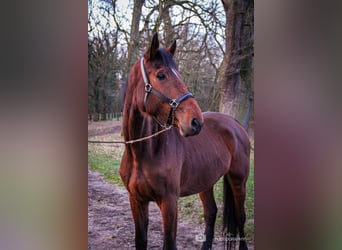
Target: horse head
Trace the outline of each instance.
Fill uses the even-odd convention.
[[[181,135],[186,136],[190,136],[198,134],[201,130],[203,123],[203,118],[201,110],[197,102],[187,88],[178,70],[173,58],[176,48],[176,40],[172,45],[167,48],[160,48],[157,32],[153,37],[151,44],[143,56],[140,60],[140,70],[143,81],[138,87],[141,93],[139,98],[141,102],[143,112],[151,116],[162,126],[174,126],[178,127]]]

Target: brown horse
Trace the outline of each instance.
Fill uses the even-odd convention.
[[[163,249],[176,249],[177,213],[177,202],[179,197],[199,193],[204,209],[205,225],[205,232],[202,249],[211,249],[214,235],[214,227],[217,209],[213,193],[213,185],[224,175],[224,232],[228,243],[238,239],[240,243],[240,249],[247,249],[244,231],[245,215],[244,207],[245,193],[245,187],[249,172],[249,160],[250,146],[248,136],[242,126],[232,118],[226,115],[212,112],[208,113],[202,113],[196,101],[188,91],[178,71],[173,59],[176,47],[175,41],[168,49],[159,48],[158,34],[155,34],[149,48],[142,58],[135,63],[129,74],[125,96],[123,118],[123,133],[126,141],[133,140],[151,135],[172,126],[172,128],[144,141],[126,144],[120,168],[120,175],[129,193],[130,204],[135,224],[135,243],[136,249],[147,249],[148,206],[150,201],[156,201],[161,211],[163,223],[164,241]]]

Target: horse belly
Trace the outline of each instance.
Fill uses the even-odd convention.
[[[181,191],[181,196],[184,196],[199,193],[203,191],[207,190],[213,186],[219,179],[223,175],[228,172],[231,160],[230,155],[228,151],[224,154],[222,154],[218,151],[208,149],[206,152],[196,153],[192,154],[187,160],[183,166],[182,170]]]

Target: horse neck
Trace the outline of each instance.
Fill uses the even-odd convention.
[[[124,130],[124,136],[126,141],[130,140],[134,140],[149,136],[161,130],[162,129],[154,119],[145,115],[140,111],[138,107],[131,106],[131,110],[127,110],[126,117],[124,114],[124,122],[123,126]],[[168,136],[163,133],[155,137],[147,139],[141,142],[136,142],[125,146],[129,149],[128,152],[133,158],[144,159],[148,161],[152,161],[156,155],[162,154],[160,153],[166,149],[161,145],[167,145]]]
[[[130,73],[129,79],[126,91],[125,98],[123,114],[123,131],[124,137],[126,141],[133,140],[148,136],[153,134],[163,129],[158,124],[153,118],[142,111],[141,103],[139,107],[138,99],[142,100],[143,96],[137,92],[137,86],[133,83],[144,84],[138,81],[141,81],[141,79],[137,73]],[[157,135],[158,139],[153,138],[147,140],[142,143],[135,143],[131,144],[132,148],[140,147],[144,147],[148,144],[149,147],[157,147],[159,143],[163,140],[164,136],[158,136]]]
[[[126,105],[130,107],[130,108],[124,111],[124,115],[123,124],[125,140],[133,140],[147,136],[148,136],[160,130],[160,126],[150,117],[149,116],[144,114],[138,106],[133,104],[134,105]]]

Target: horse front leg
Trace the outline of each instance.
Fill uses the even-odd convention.
[[[177,213],[178,213],[177,209],[178,197],[174,195],[170,195],[170,196],[163,198],[158,204],[160,208],[162,216],[163,225],[164,231],[164,239],[163,250],[175,250],[177,249],[176,244],[177,222]]]
[[[147,248],[147,241],[148,219],[148,202],[140,202],[135,199],[130,194],[130,201],[131,209],[135,225],[135,245],[137,250],[146,250]]]
[[[212,248],[212,246],[214,235],[214,229],[217,211],[217,208],[213,192],[213,188],[199,194],[201,200],[203,205],[204,210],[205,226],[205,236],[203,244],[201,249],[204,250],[208,250]]]

